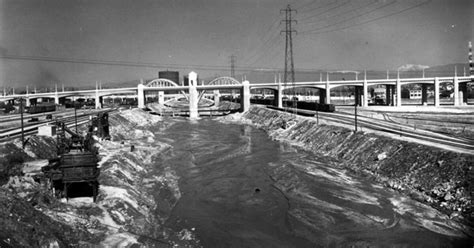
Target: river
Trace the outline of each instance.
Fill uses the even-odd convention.
[[[271,140],[264,131],[248,126],[221,123],[210,119],[191,121],[183,119],[169,119],[170,125],[155,132],[158,141],[171,145],[171,149],[155,163],[164,163],[175,171],[179,178],[180,199],[172,210],[165,226],[177,231],[184,229],[193,230],[203,247],[414,247],[460,247],[469,246],[469,241],[463,233],[463,227],[431,208],[383,187],[364,177],[354,175],[342,167],[340,161],[329,157],[319,156],[287,144]]]

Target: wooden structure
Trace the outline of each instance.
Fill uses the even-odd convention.
[[[89,125],[89,133],[84,137],[71,130],[62,122],[57,122],[57,145],[58,159],[51,161],[49,165],[42,168],[45,175],[49,180],[51,186],[55,191],[57,197],[64,197],[67,199],[75,194],[83,195],[86,192],[88,197],[92,194],[94,202],[96,201],[99,186],[98,179],[100,172],[98,165],[97,151],[93,144],[93,133],[102,137],[109,137],[108,114],[99,114],[99,116],[93,118]]]

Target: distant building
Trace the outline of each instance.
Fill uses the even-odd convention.
[[[374,88],[374,89],[373,93],[375,98],[384,98],[382,99],[386,98],[386,88]]]
[[[413,90],[409,90],[409,99],[421,99],[422,97],[422,90],[416,89],[411,89]]]

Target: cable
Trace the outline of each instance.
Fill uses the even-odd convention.
[[[191,68],[196,69],[212,71],[228,71],[228,66],[204,65],[194,65],[172,64],[162,64],[144,63],[121,61],[92,60],[84,59],[62,58],[54,57],[32,56],[26,56],[9,55],[5,56],[0,56],[0,59],[16,60],[37,61],[69,63],[84,64],[100,65],[115,66],[136,67],[153,68],[165,68],[187,69]],[[274,70],[279,69],[277,68],[248,67],[239,66],[235,66],[235,71],[250,71],[263,69]],[[301,69],[304,70],[311,70],[309,69]]]
[[[312,1],[311,1],[307,3],[300,6],[296,6],[293,8],[298,9],[302,9],[307,7],[317,2],[316,0]]]
[[[369,6],[377,3],[377,0],[373,0],[371,3],[364,5],[363,5],[358,8],[352,9],[348,9],[350,10],[331,16],[327,17],[317,18],[313,20],[314,22],[304,23],[302,24],[314,24],[319,23],[315,21],[321,19],[329,19],[335,17],[341,16],[349,13],[354,12],[361,9],[365,8]],[[352,5],[352,2],[351,3]]]
[[[306,11],[307,12],[310,12],[320,9],[327,7],[336,3],[337,3],[337,0],[335,1],[325,5],[314,8],[313,9],[300,11],[301,12],[299,13],[304,15]]]
[[[282,40],[280,39],[279,38],[279,34],[272,39],[271,43],[267,46],[260,52],[260,56],[250,64],[248,65],[251,66],[252,66],[256,64],[262,60],[268,53],[276,48],[280,49],[279,48],[279,46]]]
[[[345,0],[347,1],[343,2],[340,4],[324,11],[325,12],[318,13],[314,15],[307,17],[299,19],[299,21],[301,21],[306,20],[325,13],[338,8],[343,6],[351,2],[349,1],[351,0]]]
[[[279,24],[281,20],[277,19],[271,24],[270,28],[264,36],[265,41],[260,44],[260,46],[256,47],[252,56],[250,57],[245,58],[241,63],[245,64],[249,62],[256,56],[257,52],[258,51],[262,49],[260,48],[265,48],[266,45],[269,41],[274,39],[275,37],[275,33],[279,34],[278,33],[280,32],[272,32],[272,31],[274,28],[279,26],[280,25],[275,26],[275,24]],[[269,34],[271,35],[268,35]]]
[[[431,2],[431,0],[429,0],[413,6],[396,12],[383,16],[365,21],[365,22],[358,23],[348,26],[340,28],[323,31],[317,32],[303,32],[303,34],[308,33],[313,34],[317,34],[330,32],[342,30],[347,29],[352,27],[357,26],[363,25],[369,23],[382,19],[396,15],[410,10],[427,4]],[[312,30],[315,31],[320,30],[318,29],[316,30]]]
[[[375,8],[359,15],[354,16],[335,23],[329,24],[325,26],[312,30],[304,31],[300,32],[303,34],[308,33],[312,33],[319,30],[325,29],[329,27],[335,26],[342,23],[358,18],[364,15],[367,15],[378,10],[385,8],[396,3],[396,0],[392,0],[392,1],[388,3],[381,6]]]

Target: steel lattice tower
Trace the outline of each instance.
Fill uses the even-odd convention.
[[[293,96],[293,100],[295,97],[295,90],[294,86],[295,78],[294,66],[293,53],[293,49],[292,34],[297,32],[292,28],[292,23],[297,23],[297,21],[292,19],[292,13],[295,12],[296,14],[296,10],[292,9],[289,4],[288,4],[286,9],[282,9],[279,13],[285,12],[285,20],[281,21],[285,23],[285,30],[281,31],[281,33],[285,33],[285,48],[284,79],[284,83],[286,87],[288,83],[291,83],[293,87],[292,89]]]

